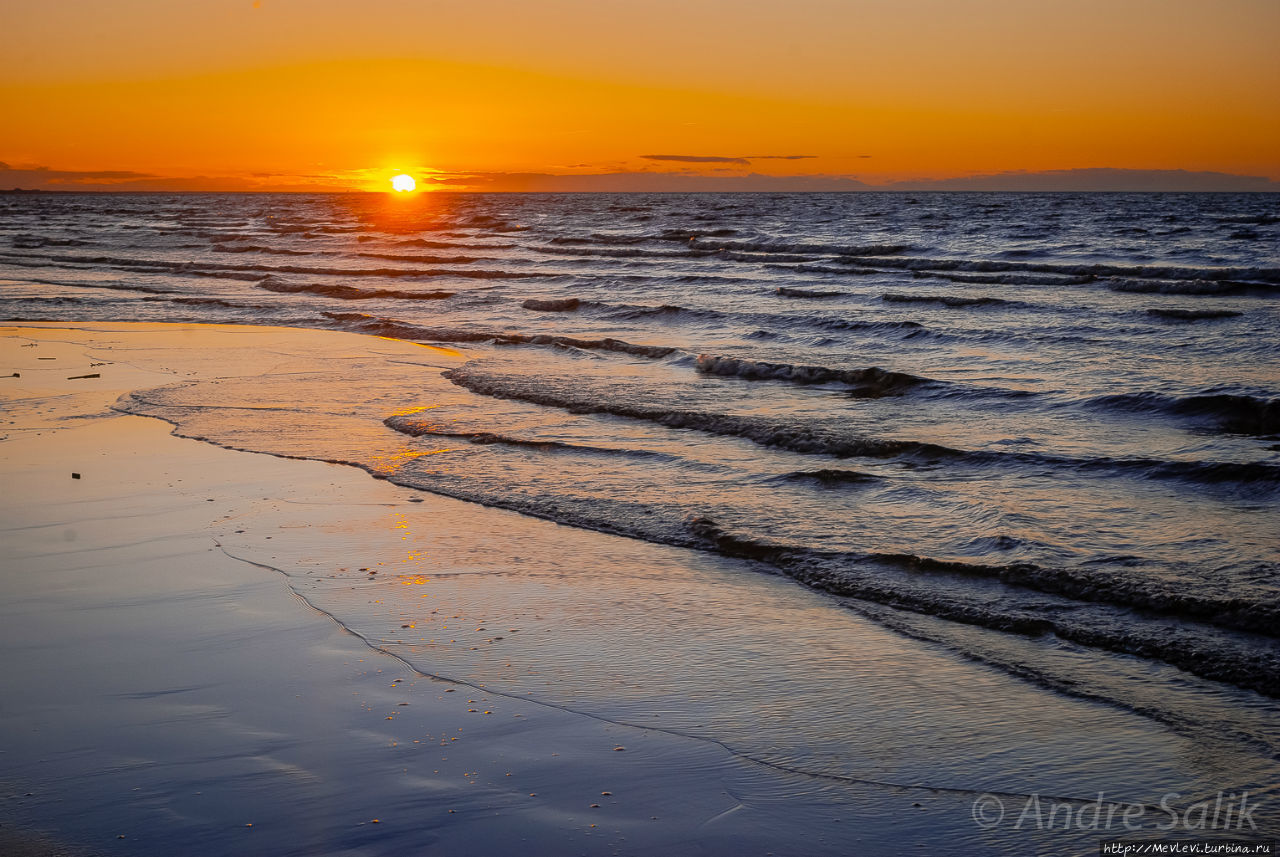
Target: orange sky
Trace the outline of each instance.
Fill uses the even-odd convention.
[[[25,183],[211,188],[383,188],[394,169],[450,187],[482,187],[505,174],[589,175],[674,172],[713,176],[847,176],[872,185],[905,179],[1099,167],[1227,172],[1280,178],[1280,4],[1275,0],[783,0],[647,0],[643,2],[474,0],[468,3],[415,0],[111,0],[60,0],[53,4],[0,0],[0,137],[1,187]]]

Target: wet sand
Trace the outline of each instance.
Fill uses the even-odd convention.
[[[640,569],[680,563],[692,582],[735,571],[716,559],[577,530],[397,487],[353,468],[236,451],[171,435],[169,424],[110,410],[119,394],[187,379],[238,375],[372,349],[411,359],[421,347],[345,334],[261,328],[94,324],[5,330],[0,394],[6,403],[0,457],[5,486],[0,504],[5,560],[0,580],[0,821],[97,854],[220,854],[894,854],[947,844],[954,853],[1094,852],[1098,837],[978,826],[972,809],[979,792],[947,777],[1042,749],[1044,779],[1085,795],[1061,756],[1094,744],[1137,747],[1137,759],[1177,755],[1186,745],[1143,719],[1055,696],[833,610],[864,639],[883,681],[867,693],[899,702],[876,713],[887,723],[912,723],[955,696],[970,682],[1006,702],[1060,715],[1029,739],[1024,724],[1007,723],[1008,744],[955,760],[959,738],[886,766],[884,778],[819,776],[745,754],[690,730],[600,716],[592,706],[533,701],[539,684],[572,680],[572,658],[664,659],[663,630],[609,636],[618,652],[581,651],[580,626],[608,626],[610,609],[597,598],[601,581],[560,574],[534,594],[525,578],[494,572],[423,577],[429,547],[434,570],[520,570],[532,556],[594,556]],[[447,649],[410,619],[377,638],[337,621],[334,613],[373,616],[404,610],[410,593],[457,611],[467,645]],[[795,591],[820,625],[824,601],[786,581],[746,577],[756,596]],[[507,629],[515,598],[544,601],[543,625]],[[668,700],[676,715],[716,705],[714,687],[707,698]],[[742,661],[726,670],[751,667],[751,630],[737,628]],[[1118,758],[1092,772],[1117,783],[1126,761]],[[528,680],[485,687],[515,663]],[[759,686],[763,712],[786,688]],[[644,575],[636,574],[626,597],[645,601]],[[577,617],[548,619],[551,604],[570,605]],[[1001,734],[973,711],[973,732]],[[488,643],[494,653],[482,664],[469,654]],[[933,686],[927,674],[935,669],[952,687]],[[482,613],[503,628],[470,625]],[[951,773],[931,778],[929,758]],[[624,670],[615,694],[627,698]]]

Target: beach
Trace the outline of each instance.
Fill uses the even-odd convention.
[[[0,857],[878,857],[1273,853],[1280,844],[1280,239],[1280,2],[984,3],[565,3],[59,2],[0,10],[0,475]]]
[[[1204,744],[1133,713],[1052,692],[831,607],[831,598],[734,559],[619,538],[412,490],[354,467],[243,452],[170,434],[171,424],[111,410],[122,395],[169,386],[287,377],[299,367],[380,361],[458,361],[459,355],[410,343],[340,333],[227,326],[92,323],[25,325],[5,329],[4,414],[3,710],[4,828],[41,832],[59,844],[104,854],[390,854],[394,853],[889,854],[946,844],[958,853],[1092,853],[1098,832],[980,824],[974,801],[993,795],[1013,813],[1034,794],[1084,807],[1097,798],[1154,805],[1170,791],[1180,807],[1211,788],[1261,774],[1207,752]],[[823,664],[844,680],[822,690]],[[772,737],[802,735],[803,748]],[[804,638],[790,649],[776,637]]]

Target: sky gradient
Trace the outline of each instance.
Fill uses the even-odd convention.
[[[891,0],[763,0],[749,4],[709,0],[635,2],[478,0],[467,4],[394,0],[183,0],[60,0],[55,4],[0,2],[0,187],[159,189],[384,189],[396,170],[417,175],[420,186],[456,189],[860,189],[867,186],[917,187],[993,174],[1017,185],[1029,173],[1093,169],[1079,180],[1238,185],[1240,180],[1188,176],[1189,172],[1280,178],[1280,2],[1273,0],[1072,0]]]

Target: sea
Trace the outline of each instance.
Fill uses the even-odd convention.
[[[1202,741],[1226,741],[1275,775],[1280,743],[1280,194],[872,193],[839,194],[0,194],[0,318],[10,321],[184,322],[330,329],[452,348],[458,359],[444,367],[396,366],[337,396],[316,366],[290,395],[277,390],[265,406],[298,427],[266,451],[352,464],[404,487],[716,558],[823,593],[825,604],[1053,692],[1137,714]],[[254,414],[203,390],[197,436],[245,449]],[[120,400],[119,409],[170,419],[182,434],[196,409],[180,384]],[[719,741],[751,743],[745,726],[704,727]],[[316,432],[318,402],[348,430]],[[426,373],[448,389],[422,400]]]

